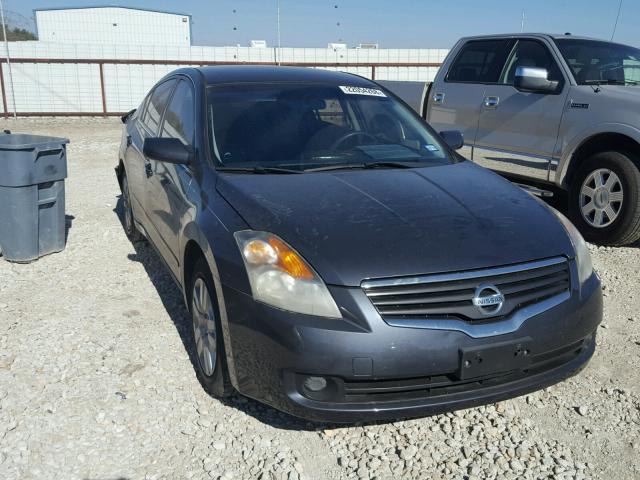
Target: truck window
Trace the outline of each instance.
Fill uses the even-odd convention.
[[[545,68],[549,73],[548,80],[562,81],[562,77],[558,65],[545,45],[535,40],[519,40],[513,50],[504,70],[500,83],[508,85],[513,85],[517,67],[530,67]]]
[[[491,40],[471,41],[464,45],[454,60],[446,77],[446,81],[451,82],[478,83],[497,83],[509,52],[509,48],[512,43],[510,39]]]
[[[556,44],[572,72],[576,81],[580,85],[611,82],[627,85],[638,85],[640,81],[640,50],[632,47],[609,42],[566,38],[556,39]]]

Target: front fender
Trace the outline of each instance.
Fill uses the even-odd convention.
[[[238,382],[229,329],[229,324],[225,299],[223,293],[222,283],[218,266],[213,250],[210,245],[205,234],[195,222],[191,222],[184,227],[183,236],[183,246],[182,251],[185,252],[185,248],[189,241],[195,241],[203,253],[213,278],[217,301],[219,309],[220,321],[222,329],[226,358],[230,380],[234,388],[238,389]],[[181,275],[180,280],[182,287],[184,302],[188,307],[187,288],[185,274],[184,262],[182,262]]]
[[[218,304],[226,356],[231,383],[236,389],[238,384],[233,351],[230,336],[228,310],[223,291],[223,284],[239,290],[250,291],[248,280],[240,254],[233,235],[235,231],[246,229],[247,225],[221,196],[206,193],[214,191],[205,179],[201,195],[192,195],[191,199],[194,204],[194,217],[183,226],[179,249],[182,253],[180,273],[180,282],[182,286],[184,302],[187,306],[187,287],[186,283],[184,259],[186,248],[190,241],[195,242],[203,253],[211,272]]]
[[[612,122],[606,122],[590,125],[566,141],[562,147],[563,154],[559,162],[555,172],[555,178],[551,178],[554,183],[561,187],[566,187],[566,179],[569,168],[574,155],[577,150],[588,141],[595,136],[603,134],[619,134],[624,135],[640,143],[640,129],[639,129],[628,124]]]

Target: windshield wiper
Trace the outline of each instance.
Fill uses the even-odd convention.
[[[380,161],[376,162],[357,163],[349,164],[344,164],[330,165],[303,170],[306,172],[316,172],[331,171],[351,169],[364,169],[387,168],[414,168],[423,162],[420,161]]]
[[[635,86],[640,84],[640,81],[630,80],[605,79],[604,79],[602,80],[585,80],[582,84],[589,85],[630,85]]]
[[[234,173],[263,174],[300,174],[305,172],[301,170],[288,169],[276,167],[219,167],[215,169],[218,171]]]

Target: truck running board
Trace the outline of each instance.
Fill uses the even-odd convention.
[[[528,185],[517,183],[516,184],[516,185],[533,195],[543,198],[550,198],[554,196],[553,192]]]

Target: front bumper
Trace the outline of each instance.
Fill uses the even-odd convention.
[[[226,286],[223,291],[227,310],[228,330],[235,376],[232,381],[240,393],[296,416],[316,421],[339,422],[371,421],[429,415],[498,401],[544,388],[577,373],[592,356],[595,348],[595,332],[602,319],[602,298],[599,280],[595,274],[578,290],[574,290],[570,299],[543,313],[530,318],[515,332],[495,337],[473,338],[459,331],[393,327],[384,322],[360,288],[329,287],[345,318],[334,320],[289,313],[255,302],[252,297]],[[495,346],[501,344],[525,345],[532,358],[527,365],[515,367],[508,357],[492,364],[495,368],[468,379],[461,375],[462,353]],[[323,376],[331,385],[322,395],[311,392],[303,386],[307,376]]]

